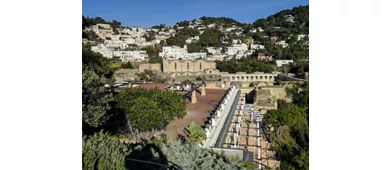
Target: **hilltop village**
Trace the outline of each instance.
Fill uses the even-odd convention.
[[[259,19],[250,24],[241,23],[230,18],[203,17],[189,21],[179,22],[172,26],[158,25],[148,28],[132,27],[124,26],[118,21],[109,22],[99,17],[93,18],[83,18],[83,168],[93,167],[96,163],[102,169],[132,169],[136,168],[151,169],[164,169],[168,167],[180,169],[240,169],[308,169],[308,105],[309,55],[308,6],[302,6],[279,12],[265,19]],[[101,148],[102,157],[96,157],[96,147]],[[135,160],[150,161],[161,165],[146,164]],[[184,164],[182,158],[190,161]],[[291,148],[287,152],[283,148]]]

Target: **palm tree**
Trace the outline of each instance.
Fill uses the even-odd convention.
[[[205,131],[200,126],[196,124],[192,121],[190,125],[186,127],[184,132],[186,136],[186,141],[191,142],[196,142],[200,143],[207,138]]]

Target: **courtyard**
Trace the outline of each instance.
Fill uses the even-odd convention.
[[[206,87],[206,95],[201,97],[200,93],[196,93],[197,101],[197,103],[193,104],[190,102],[190,98],[185,98],[186,104],[186,108],[187,114],[184,118],[171,121],[168,125],[166,131],[167,138],[170,139],[176,138],[179,134],[183,135],[183,131],[186,126],[187,126],[193,121],[197,124],[201,126],[205,126],[205,122],[216,107],[224,95],[226,93],[227,89],[207,89]],[[187,92],[179,92],[177,92],[183,95]]]

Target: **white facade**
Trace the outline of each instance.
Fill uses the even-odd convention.
[[[241,40],[237,39],[233,39],[232,42],[234,44],[238,44],[242,43]]]
[[[237,29],[238,28],[232,27],[228,28],[225,29],[226,32],[230,32]]]
[[[219,54],[220,54],[222,50],[221,46],[220,48],[209,47],[205,48],[207,49],[208,53],[210,53],[214,55]]]
[[[248,50],[248,45],[244,44],[233,44],[233,46],[231,47],[227,47],[227,54],[229,55],[233,55],[241,53],[246,53],[244,52]]]
[[[200,59],[198,58],[205,59],[207,57],[207,53],[197,52],[199,53],[189,53],[187,54],[187,58],[185,59]]]
[[[266,48],[262,45],[258,44],[251,44],[251,49],[257,50],[261,49],[265,49]]]
[[[103,55],[103,57],[110,58],[114,57],[113,56],[113,49],[109,48],[106,46],[102,44],[101,44],[97,46],[92,46],[91,49],[91,51],[99,53]]]
[[[100,23],[95,25],[97,25],[97,26],[102,28],[105,29],[111,29],[111,26],[108,24],[104,24]]]
[[[223,61],[226,57],[227,59],[227,55],[214,55],[210,57],[205,58],[207,59],[205,60],[216,61]]]
[[[286,15],[285,18],[286,21],[290,22],[294,22],[294,17],[291,15]]]
[[[276,43],[278,45],[282,45],[283,49],[284,48],[288,47],[288,44],[283,40]]]
[[[191,44],[192,42],[197,41],[200,39],[199,36],[194,36],[196,37],[191,37],[186,40],[187,45],[188,44]]]
[[[160,58],[161,57],[164,57],[172,59],[186,58],[187,54],[187,49],[185,48],[181,48],[177,46],[165,46],[167,47],[163,47],[163,51],[159,53]]]
[[[206,26],[209,28],[214,28],[215,26],[215,24],[210,24]]]
[[[281,67],[281,66],[286,64],[293,63],[293,60],[276,60],[276,63],[277,67]]]
[[[160,58],[161,57],[164,57],[168,59],[196,59],[201,58],[203,59],[207,57],[207,53],[202,52],[196,53],[188,53],[186,46],[183,47],[185,48],[181,48],[177,46],[165,46],[167,47],[163,47],[163,51],[159,53]]]
[[[114,51],[114,56],[115,56],[119,57],[122,61],[144,61],[147,57],[148,59],[148,53],[147,55],[146,51]]]
[[[306,35],[301,34],[297,36],[297,40],[299,41],[305,37]]]

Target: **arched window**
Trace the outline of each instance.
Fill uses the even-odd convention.
[[[200,70],[202,70],[202,63],[200,63]]]
[[[177,68],[177,63],[175,63],[175,66],[174,64],[175,67],[175,71]]]
[[[189,68],[189,63],[187,63],[187,71]]]
[[[263,79],[263,76],[260,76],[260,79]]]

